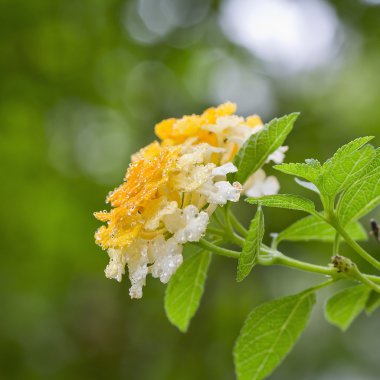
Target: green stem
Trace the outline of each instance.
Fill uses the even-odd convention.
[[[334,241],[333,246],[333,255],[337,255],[339,252],[340,238],[340,234],[337,232],[336,232]]]
[[[224,256],[232,258],[238,258],[240,254],[240,252],[235,251],[221,247],[218,246],[212,243],[211,243],[204,239],[200,239],[197,243],[192,243],[214,253]]]
[[[338,280],[337,278],[332,278],[322,283],[316,285],[307,289],[307,292],[313,292],[325,287],[326,287],[332,284]]]
[[[245,237],[248,235],[248,230],[243,226],[232,212],[230,212],[229,215],[231,222],[231,223],[238,233]]]
[[[233,215],[230,210],[231,204],[232,203],[228,203],[225,205],[224,212],[224,219],[226,224],[225,228],[225,233],[224,233],[230,241],[242,247],[243,247],[245,240],[235,233],[235,232],[232,225],[232,220],[231,216]]]
[[[216,227],[210,226],[208,226],[207,229],[207,231],[220,236],[224,236],[225,232],[223,230]]]
[[[244,239],[235,233],[233,232],[229,234],[226,234],[226,232],[222,230],[215,227],[210,226],[206,229],[210,232],[221,237],[225,237],[227,235],[228,240],[233,243],[234,243],[242,248],[245,240],[246,239]]]
[[[236,244],[241,247],[243,247],[245,242],[245,239],[241,237],[235,233],[234,232],[231,236],[232,241]]]
[[[278,251],[274,251],[264,246],[261,251],[265,254],[259,257],[259,264],[266,266],[275,265],[279,265],[307,272],[330,276],[336,279],[343,278],[351,279],[355,279],[366,284],[371,287],[375,290],[376,284],[380,284],[380,277],[373,275],[363,274],[357,269],[357,273],[356,271],[350,275],[339,271],[334,267],[317,265],[308,263],[294,259],[284,255]]]
[[[213,217],[217,223],[220,227],[224,228],[224,225],[220,218],[221,214],[219,206],[213,214]]]
[[[321,199],[323,207],[325,211],[325,215],[327,215],[328,216],[333,214],[334,212],[334,197],[324,196],[321,195]]]
[[[366,278],[377,284],[380,284],[380,277],[379,277],[375,275],[362,274],[366,277]]]
[[[277,233],[275,234],[271,234],[272,238],[271,247],[272,250],[277,250],[278,244],[277,237],[278,239],[278,235]]]
[[[227,203],[224,207],[224,218],[226,226],[226,232],[231,235],[234,231],[231,223],[231,219],[230,217],[231,213],[230,211],[231,203],[227,202]]]
[[[278,251],[274,251],[266,249],[262,249],[263,252],[267,254],[269,253],[269,257],[267,258],[264,256],[259,257],[259,264],[268,266],[269,265],[280,265],[289,267],[303,271],[315,273],[325,275],[336,277],[341,277],[342,275],[333,267],[322,266],[308,263],[294,259],[284,255]]]
[[[365,275],[360,272],[356,265],[355,266],[353,270],[353,277],[355,277],[361,282],[365,284],[371,288],[375,291],[379,293],[380,293],[380,286],[376,284],[370,279]]]
[[[342,227],[336,218],[334,217],[331,221],[330,219],[330,224],[337,230],[347,243],[348,244],[365,260],[377,269],[380,270],[380,262],[378,261],[363,249],[357,242],[353,240],[347,232]]]
[[[380,277],[373,275],[369,275],[355,272],[355,276],[350,276],[347,274],[340,272],[334,267],[317,265],[305,262],[288,257],[278,251],[263,245],[261,249],[261,254],[258,258],[258,263],[263,266],[280,265],[302,271],[329,276],[336,279],[342,278],[355,279],[366,284],[375,290],[378,291],[376,284],[380,285]],[[193,244],[219,255],[237,259],[239,258],[240,252],[224,248],[217,245],[218,244],[224,242],[221,240],[210,242],[202,238],[199,242]]]

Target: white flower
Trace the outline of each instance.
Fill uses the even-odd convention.
[[[227,163],[216,168],[212,170],[212,175],[216,177],[217,176],[223,176],[225,177],[228,173],[232,173],[237,172],[237,169],[235,165],[234,165],[230,162]]]
[[[233,115],[236,107],[231,103],[227,103],[217,108],[210,108],[199,116],[195,115],[187,116],[179,120],[169,119],[158,124],[155,128],[157,134],[163,142],[154,142],[133,155],[131,164],[124,178],[124,183],[106,197],[112,207],[109,212],[99,212],[94,215],[101,221],[107,223],[97,230],[95,240],[102,248],[108,251],[110,261],[105,271],[107,277],[121,281],[127,267],[131,284],[130,293],[131,298],[140,298],[148,273],[166,283],[182,263],[182,250],[185,243],[199,241],[206,232],[210,217],[217,207],[230,201],[237,202],[243,190],[242,185],[237,182],[231,183],[227,181],[227,175],[238,170],[232,163],[239,149],[251,135],[259,132],[263,127],[261,119],[256,115],[244,118]],[[247,194],[255,196],[276,193],[279,187],[275,177],[266,177],[263,171],[259,170],[247,182],[245,189]],[[282,162],[287,147],[281,147],[267,158],[276,163]]]
[[[109,249],[108,250],[108,254],[110,258],[110,261],[105,270],[106,277],[109,278],[116,279],[120,283],[122,279],[122,275],[125,275],[126,256],[121,249],[115,249],[111,248]]]
[[[110,261],[106,269],[106,276],[120,281],[125,273],[125,266],[127,265],[131,284],[130,291],[131,298],[142,298],[142,289],[145,284],[148,273],[166,283],[182,263],[182,250],[185,243],[199,241],[206,232],[210,216],[217,206],[225,204],[229,201],[238,202],[243,187],[237,182],[232,184],[226,181],[227,174],[236,172],[237,168],[230,162],[218,167],[212,162],[213,154],[224,154],[225,149],[215,148],[205,143],[193,146],[184,146],[181,154],[178,158],[168,180],[168,186],[157,191],[155,199],[150,202],[149,207],[142,203],[143,211],[140,215],[143,219],[138,236],[132,243],[122,249],[108,248]]]
[[[209,161],[210,157],[213,153],[222,153],[226,150],[223,148],[214,147],[206,143],[202,143],[195,145],[184,145],[183,152],[182,156],[178,159],[177,166],[180,170],[187,170],[195,164],[201,164],[207,161]]]
[[[168,231],[174,234],[173,239],[179,243],[183,244],[189,242],[199,241],[205,232],[209,221],[209,217],[208,213],[203,211],[199,211],[197,207],[193,205],[189,205],[182,210],[178,209],[172,214],[165,217],[164,220],[165,225]]]
[[[128,264],[129,278],[131,282],[130,294],[131,298],[142,298],[142,288],[145,284],[146,276],[148,273],[148,245],[146,240],[139,238],[126,249],[108,249],[108,253],[110,258],[110,262],[106,268],[105,273],[107,278],[115,279],[121,283],[122,277],[125,273],[125,265]]]
[[[196,190],[209,180],[212,176],[212,172],[216,165],[211,163],[204,165],[194,165],[190,167],[185,171],[180,171],[173,179],[173,183],[176,189],[180,191],[190,193]]]
[[[229,116],[224,116],[220,117],[216,120],[216,124],[212,125],[204,125],[202,129],[212,132],[217,136],[219,145],[221,146],[225,145],[228,146],[229,143],[233,143],[238,145],[239,148],[251,135],[260,131],[263,127],[262,125],[258,125],[254,127],[249,126],[245,124],[244,118],[234,115]],[[221,161],[224,162],[223,158]]]
[[[201,188],[201,193],[207,197],[207,202],[213,204],[223,205],[227,203],[227,201],[237,202],[239,200],[242,190],[242,186],[237,181],[232,184],[226,181],[220,181],[213,184],[206,185]]]
[[[265,172],[261,169],[260,169],[250,176],[244,185],[244,194],[251,197],[259,197],[265,195],[270,195],[277,194],[280,188],[279,182],[276,177],[272,176],[266,176]]]
[[[173,238],[166,240],[161,234],[155,238],[151,240],[139,238],[127,248],[123,250],[119,249],[109,249],[110,262],[105,271],[107,277],[115,279],[120,282],[125,271],[126,263],[128,266],[129,277],[131,284],[129,292],[131,298],[142,298],[142,289],[146,282],[146,277],[150,272],[154,278],[160,278],[160,282],[167,283],[183,261],[182,254],[182,246]]]
[[[167,202],[166,197],[162,197],[162,202],[161,200],[160,206],[157,212],[149,219],[147,221],[145,224],[144,228],[149,231],[152,231],[158,228],[161,221],[165,215],[169,215],[173,213],[174,213],[178,206],[176,201]]]
[[[165,240],[163,236],[159,236],[151,241],[149,248],[149,255],[152,262],[154,263],[149,269],[153,277],[160,278],[161,283],[167,283],[171,277],[176,271],[183,261],[182,252],[182,246],[173,238]]]
[[[212,177],[199,188],[198,192],[206,197],[206,202],[212,204],[223,205],[227,203],[227,201],[237,202],[239,200],[242,190],[242,186],[237,181],[232,184],[225,180],[228,173],[232,173],[237,171],[236,166],[231,163],[227,163],[213,169],[211,173]]]
[[[148,243],[145,239],[139,238],[125,250],[125,256],[126,254],[129,276],[131,286],[129,292],[131,298],[142,298],[142,288],[145,284],[147,275],[149,270],[148,267],[149,260],[148,253]]]
[[[274,152],[270,155],[269,155],[267,160],[266,163],[268,163],[271,161],[272,161],[276,164],[281,164],[284,160],[285,156],[285,152],[289,151],[288,150],[288,146],[281,146]]]

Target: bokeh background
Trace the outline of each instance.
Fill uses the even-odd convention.
[[[149,280],[142,301],[131,301],[128,296],[128,281],[119,284],[104,277],[103,272],[108,257],[93,243],[93,233],[99,225],[92,216],[93,211],[103,209],[106,192],[119,184],[128,165],[130,154],[154,139],[153,126],[163,118],[202,111],[206,107],[228,100],[237,102],[240,114],[259,113],[265,121],[289,112],[301,111],[301,116],[289,141],[288,162],[313,157],[325,159],[340,145],[358,136],[376,135],[375,144],[380,145],[380,0],[220,0],[79,0],[32,1],[0,0],[0,165],[1,169],[0,362],[0,379],[163,379],[234,379],[231,348],[247,313],[260,302],[297,291],[321,279],[278,268],[258,268],[242,285],[235,282],[235,261],[214,257],[201,307],[186,335],[181,334],[166,320],[163,308],[164,286],[156,280]],[[323,321],[323,291],[307,330],[293,352],[270,379],[373,380],[380,378],[380,311],[370,319],[362,315],[345,335]],[[288,244],[283,247],[289,255],[327,264],[331,253],[330,246],[322,244]],[[266,209],[266,222],[270,232],[280,231],[303,214]],[[284,175],[279,175],[283,191],[306,192]],[[238,211],[246,223],[255,210],[246,206]],[[379,255],[380,246],[370,240],[365,246]],[[362,221],[368,229],[368,217]]]

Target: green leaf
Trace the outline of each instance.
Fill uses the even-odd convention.
[[[309,291],[268,302],[259,306],[252,311],[245,322],[236,343],[234,350],[234,360],[238,380],[260,380],[265,378],[277,367],[292,348],[306,326],[309,319],[313,304],[315,303],[315,294]]]
[[[380,307],[380,295],[378,292],[372,291],[370,294],[365,307],[367,315],[371,315],[376,309]]]
[[[363,137],[352,141],[339,149],[332,158],[326,161],[323,166],[321,174],[316,183],[317,186],[322,194],[332,197],[349,186],[353,182],[358,178],[365,173],[366,168],[375,156],[375,150],[371,145],[360,148],[374,137]]]
[[[273,166],[275,169],[284,173],[292,175],[303,178],[313,183],[315,183],[320,174],[321,170],[321,165],[318,160],[309,159],[304,163],[285,163],[278,165]]]
[[[366,175],[370,174],[371,172],[375,170],[375,171],[379,169],[380,165],[380,148],[377,148],[375,151],[375,156],[374,158],[368,166],[366,170]]]
[[[264,233],[264,215],[261,208],[262,207],[258,207],[257,213],[251,222],[247,236],[243,246],[242,252],[239,257],[238,264],[237,281],[240,282],[250,273],[256,262],[259,254]]]
[[[336,232],[334,228],[316,216],[312,215],[301,219],[292,224],[280,233],[278,235],[276,239],[278,243],[282,241],[311,241],[332,242],[334,241]],[[367,233],[360,223],[350,223],[346,229],[352,238],[357,241],[363,240],[367,240]]]
[[[285,194],[279,194],[277,195],[273,195],[265,196],[257,198],[247,198],[246,201],[251,204],[259,204],[264,206],[289,209],[304,211],[312,214],[316,214],[315,206],[313,202],[310,200],[301,196]]]
[[[346,331],[350,325],[355,319],[364,309],[370,293],[370,289],[364,285],[357,285],[341,290],[330,298],[328,300],[325,306],[325,316],[328,322],[340,328],[341,330]]]
[[[211,259],[211,254],[205,251],[201,251],[186,259],[171,279],[167,287],[165,297],[165,309],[169,320],[183,332],[187,331],[191,319],[198,309],[203,292],[206,278]]]
[[[229,177],[230,178],[243,184],[251,174],[258,170],[265,162],[270,154],[271,154],[280,147],[292,129],[293,125],[299,114],[297,113],[293,113],[278,119],[274,119],[264,126],[262,130],[250,136],[250,137],[244,144],[236,155],[233,163],[238,169],[237,173]]]
[[[337,209],[338,217],[342,226],[346,226],[349,222],[357,220],[371,211],[380,204],[380,149],[377,149],[375,158],[369,166],[366,175],[353,183],[342,195],[339,201]]]

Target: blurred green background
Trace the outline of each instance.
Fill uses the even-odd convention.
[[[278,268],[258,268],[243,284],[235,284],[235,262],[215,257],[210,272],[204,299],[188,333],[183,335],[167,322],[163,308],[164,285],[150,278],[141,301],[131,301],[128,296],[128,280],[120,284],[105,278],[103,272],[108,257],[93,243],[93,234],[99,224],[92,216],[92,211],[104,209],[105,194],[122,181],[131,153],[154,139],[153,125],[163,118],[193,113],[227,100],[236,101],[240,114],[259,113],[265,121],[295,111],[302,113],[289,142],[288,162],[313,157],[325,159],[340,145],[358,136],[376,135],[375,144],[380,143],[380,1],[272,0],[77,0],[34,1],[0,0],[0,116],[1,194],[0,339],[0,379],[233,379],[232,346],[247,313],[262,301],[297,291],[322,279]],[[311,323],[295,349],[270,379],[373,380],[380,378],[380,311],[370,319],[362,315],[345,336],[323,321],[322,296]],[[284,246],[287,254],[326,264],[331,254],[330,246],[322,244],[289,245]],[[303,214],[266,209],[268,231],[279,231]],[[279,175],[283,192],[307,193],[284,175]],[[255,209],[243,206],[240,213],[246,223]],[[380,246],[371,241],[364,245],[376,254],[380,253]],[[363,221],[367,229],[369,216]]]

